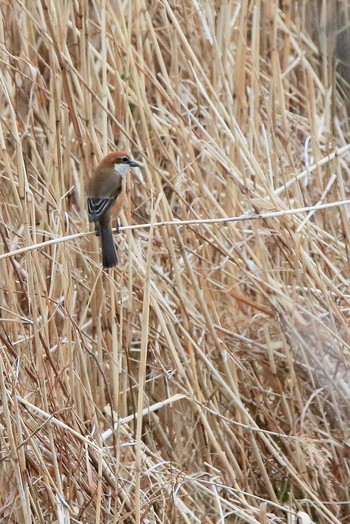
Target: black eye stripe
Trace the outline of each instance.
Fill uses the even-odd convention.
[[[126,157],[124,157],[121,159],[122,163],[128,163],[129,161],[130,160]]]

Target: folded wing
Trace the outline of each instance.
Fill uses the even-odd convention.
[[[99,220],[108,210],[112,206],[115,201],[115,198],[96,198],[90,197],[87,199],[88,205],[88,216],[89,222],[95,222]]]

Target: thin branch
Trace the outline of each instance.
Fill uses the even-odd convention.
[[[264,220],[286,216],[321,210],[350,205],[350,199],[347,199],[328,203],[304,207],[277,211],[269,213],[253,214],[245,214],[238,216],[207,219],[202,219],[166,221],[161,221],[153,223],[138,224],[125,226],[119,228],[115,228],[113,232],[142,229],[147,229],[153,227],[176,226],[211,224],[215,224],[256,220]],[[0,261],[12,256],[16,256],[36,249],[41,249],[48,246],[63,243],[93,234],[95,232],[92,231],[88,232],[83,232],[65,236],[28,246],[0,255]]]

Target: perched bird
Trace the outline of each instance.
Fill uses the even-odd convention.
[[[125,200],[126,180],[126,175],[130,167],[139,167],[140,164],[134,160],[124,151],[119,151],[108,154],[97,167],[93,173],[89,182],[87,193],[88,213],[89,222],[96,222],[96,235],[101,236],[102,258],[102,263],[104,268],[111,268],[117,265],[118,261],[112,233],[111,222],[111,212],[117,216],[120,214]],[[114,203],[116,207],[112,210]]]

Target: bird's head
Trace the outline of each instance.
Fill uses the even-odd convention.
[[[123,151],[117,151],[109,154],[103,159],[99,167],[102,168],[108,168],[112,169],[117,173],[124,177],[128,171],[130,167],[140,167],[140,163],[139,163],[130,157],[127,152]]]

